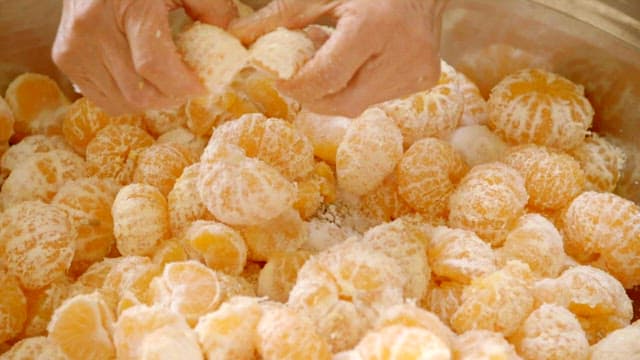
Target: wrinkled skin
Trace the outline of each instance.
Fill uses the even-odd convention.
[[[154,108],[165,108],[179,104],[190,96],[202,94],[205,90],[193,72],[183,63],[171,38],[168,16],[169,11],[182,6],[188,14],[197,20],[224,27],[238,14],[233,0],[104,0],[98,1],[76,0],[64,0],[62,17],[52,51],[54,62],[86,96],[112,114],[132,113]]]
[[[301,28],[311,23],[322,15],[329,14],[337,19],[335,32],[330,36],[312,59],[291,80],[280,82],[279,88],[311,110],[319,113],[356,116],[370,105],[430,88],[437,82],[439,75],[439,45],[442,13],[448,1],[444,0],[275,0],[251,16],[235,20],[230,26],[230,31],[236,35],[245,43],[250,43],[261,35],[278,27]]]

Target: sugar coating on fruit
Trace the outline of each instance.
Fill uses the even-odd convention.
[[[558,278],[540,280],[536,282],[534,291],[537,303],[553,303],[568,309],[575,314],[586,333],[590,344],[593,344],[610,332],[628,325],[633,317],[632,303],[619,281],[604,271],[590,266],[576,266],[564,271]]]
[[[426,295],[421,299],[420,304],[422,307],[436,314],[445,324],[450,325],[452,316],[461,304],[462,302],[462,295],[465,285],[452,281],[443,281],[439,283],[432,281],[429,285]]]
[[[564,152],[555,151],[544,146],[530,145],[524,145],[509,149],[503,160],[506,164],[517,170],[525,180],[525,186],[529,195],[529,206],[535,209],[548,210],[556,210],[561,208],[583,191],[585,180],[584,174],[578,162]]]
[[[585,190],[591,191],[610,192],[614,191],[622,174],[625,164],[627,156],[623,150],[606,139],[606,138],[593,134],[588,137],[579,145],[569,151],[569,154],[578,160],[585,174]]]
[[[608,334],[607,336],[591,347],[591,355],[590,359],[595,360],[621,360],[632,359],[640,354],[640,343],[638,340],[640,337],[640,323],[636,322],[632,325],[627,326],[621,329],[616,330]]]
[[[42,360],[69,360],[69,359],[57,344],[54,343],[50,338],[43,336],[35,336],[31,337],[25,338],[17,342],[6,352],[0,355],[0,360],[19,360],[23,359]]]
[[[481,329],[500,332],[507,336],[513,334],[533,309],[534,301],[532,289],[532,275],[527,265],[518,261],[510,261],[503,268],[493,273],[475,279],[464,289],[460,306],[453,315],[451,319],[452,328],[459,333],[470,330]]]
[[[387,177],[378,187],[359,198],[360,210],[364,216],[373,220],[377,223],[382,223],[389,222],[413,212],[413,210],[410,206],[399,193],[398,188],[398,177],[396,171]]]
[[[184,168],[192,164],[195,160],[189,150],[180,144],[171,143],[167,144],[155,144],[144,149],[137,155],[135,169],[133,173],[132,182],[153,185],[165,196],[170,192],[173,187],[176,180],[182,173]]]
[[[446,342],[430,331],[424,328],[398,325],[391,325],[375,331],[370,331],[358,344],[354,350],[359,356],[359,358],[364,360],[385,359],[393,360],[427,358],[437,360],[446,360],[451,359],[451,350]]]
[[[456,70],[441,60],[441,75],[438,84],[428,91],[416,93],[404,99],[396,99],[384,103],[379,106],[385,113],[395,121],[402,133],[405,147],[409,147],[415,142],[426,137],[445,137],[458,126],[464,107],[464,98],[459,86]]]
[[[297,114],[294,123],[295,128],[306,136],[312,144],[315,156],[331,164],[335,164],[337,151],[339,146],[347,131],[352,119],[339,116],[332,116],[314,113],[304,109]]]
[[[246,64],[248,53],[237,38],[218,27],[202,23],[195,23],[178,35],[176,42],[185,62],[194,69],[209,92],[218,94],[226,85],[230,83],[235,75]]]
[[[491,360],[495,359],[514,360],[520,360],[521,358],[516,352],[512,344],[507,341],[501,333],[487,330],[470,330],[461,334],[455,339],[453,349],[453,358],[463,360]]]
[[[162,268],[158,265],[152,262],[148,257],[136,256],[122,256],[115,259],[115,263],[111,265],[102,283],[101,292],[112,309],[116,309],[119,303],[124,298],[131,302],[148,302],[149,298],[148,289],[152,280],[162,272]]]
[[[224,272],[233,275],[239,275],[242,271],[246,263],[248,250],[244,240],[239,232],[228,226],[214,221],[196,220],[186,229],[183,240],[189,252],[193,255],[191,258],[202,259],[208,267],[214,270]]]
[[[248,63],[254,66],[264,70],[281,79],[291,79],[295,74],[313,55],[315,51],[315,47],[312,41],[307,37],[303,31],[297,30],[290,30],[283,28],[279,28],[266,34],[257,39],[250,48]]]
[[[17,277],[24,288],[29,289],[35,289],[43,287],[64,276],[70,265],[73,258],[77,233],[64,210],[54,205],[50,205],[37,201],[27,201],[14,206],[3,212],[0,218],[0,248],[0,254],[4,255],[4,261],[9,273]]]
[[[470,80],[466,75],[461,72],[457,72],[456,75],[460,91],[463,95],[464,107],[460,120],[459,126],[484,125],[488,120],[488,106],[477,85]]]
[[[257,295],[268,298],[271,300],[286,303],[290,292],[296,282],[297,276],[299,270],[309,258],[312,255],[306,251],[292,251],[273,254],[259,273]]]
[[[24,138],[19,142],[11,146],[7,150],[2,156],[0,160],[0,166],[1,170],[10,172],[21,164],[27,161],[33,154],[47,152],[53,150],[63,150],[72,151],[71,147],[65,142],[65,139],[58,135],[49,136],[43,135],[31,135]]]
[[[158,137],[165,133],[180,127],[186,123],[186,117],[184,113],[184,106],[171,107],[173,108],[148,110],[144,112],[142,116],[145,127],[154,137]]]
[[[531,213],[522,216],[518,221],[514,227],[508,234],[502,247],[496,250],[497,256],[499,263],[503,264],[510,260],[519,260],[528,264],[533,273],[537,276],[541,278],[558,276],[565,265],[567,255],[564,252],[564,245],[563,238],[556,227],[548,220],[544,217],[538,214]]]
[[[552,360],[570,359],[585,360],[589,358],[589,344],[584,331],[574,314],[565,308],[554,304],[543,304],[531,313],[511,339],[519,353],[526,359],[539,360],[547,359]]]
[[[392,306],[387,309],[381,314],[376,323],[374,329],[380,329],[385,327],[397,325],[422,328],[429,331],[441,339],[446,345],[451,346],[455,340],[456,334],[433,313],[423,309],[411,303],[406,303]]]
[[[313,253],[317,253],[345,240],[351,235],[354,235],[348,230],[344,229],[335,223],[328,220],[314,217],[309,220],[306,223],[308,237],[301,247],[303,250],[307,250]]]
[[[178,144],[187,149],[190,154],[192,159],[199,159],[207,143],[205,138],[197,135],[184,127],[178,127],[160,135],[157,139],[157,144]]]
[[[180,237],[190,224],[192,222],[196,220],[211,220],[212,216],[203,203],[197,188],[198,179],[200,171],[200,163],[195,163],[185,168],[180,176],[176,180],[174,185],[167,197],[171,235]]]
[[[301,248],[307,237],[307,227],[297,211],[291,208],[285,211],[275,218],[259,225],[236,227],[243,237],[248,249],[248,259],[255,261],[267,261],[274,255],[282,252],[295,251]]]
[[[584,192],[573,200],[562,214],[561,223],[567,253],[582,262],[589,263],[605,270],[622,282],[625,287],[630,288],[640,283],[640,244],[637,240],[640,235],[640,208],[635,203],[611,193]]]
[[[402,142],[402,134],[392,119],[379,109],[372,108],[366,111],[359,117],[353,120],[349,126],[337,150],[336,157],[336,168],[338,183],[341,188],[356,195],[362,195],[376,188],[392,172],[402,156],[403,151]]]
[[[463,158],[466,163],[472,167],[476,165],[500,160],[506,151],[508,147],[501,138],[490,130],[484,125],[468,125],[456,129],[451,135],[448,140],[453,147]]]
[[[263,161],[245,156],[244,151],[234,145],[213,143],[216,160],[211,162],[201,161],[200,172],[197,186],[202,201],[210,212],[219,220],[232,225],[253,225],[260,224],[275,218],[291,207],[295,200],[296,186],[288,180],[277,170]],[[206,149],[203,159],[208,155]]]
[[[201,360],[205,358],[199,345],[195,334],[192,329],[175,326],[167,326],[155,330],[147,334],[144,338],[140,346],[140,360]]]
[[[122,255],[149,255],[159,242],[169,237],[169,228],[167,202],[159,190],[151,185],[139,184],[131,184],[120,189],[112,205],[112,213],[114,225],[114,233],[118,250]]]
[[[34,154],[23,163],[16,166],[5,181],[0,192],[0,202],[5,209],[24,201],[40,200],[47,202],[51,200],[62,185],[67,181],[77,179],[86,175],[87,169],[84,159],[72,152],[65,150],[54,150],[47,152]]]
[[[523,213],[529,197],[525,187],[525,181],[516,170],[501,163],[488,163],[476,166],[463,178],[456,189],[449,198],[449,226],[473,231],[483,239],[495,247],[502,244],[509,230]]]
[[[430,241],[428,245],[428,257],[430,266],[432,271],[438,278],[450,280],[462,284],[468,284],[475,278],[492,273],[497,270],[496,262],[496,256],[491,246],[478,237],[474,232],[460,229],[453,229],[441,226],[433,230]]]
[[[594,110],[584,94],[584,88],[556,74],[539,69],[525,69],[510,75],[505,78],[492,89],[488,102],[489,110],[489,127],[495,131],[509,142],[518,144],[533,143],[563,149],[571,149],[582,142],[593,120]]]

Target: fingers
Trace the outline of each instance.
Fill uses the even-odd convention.
[[[185,9],[188,15],[197,20],[223,28],[226,28],[232,20],[238,16],[238,10],[233,0],[166,0],[174,4],[173,6],[186,8]]]

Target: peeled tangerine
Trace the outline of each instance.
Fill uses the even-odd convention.
[[[346,359],[356,359],[369,360],[382,359],[393,360],[416,359],[448,360],[452,358],[451,350],[445,341],[432,332],[424,328],[400,325],[392,325],[368,333],[358,344],[353,351],[354,355]]]
[[[201,199],[197,187],[198,177],[200,173],[200,163],[196,163],[185,168],[180,176],[176,180],[174,185],[167,197],[171,234],[176,237],[182,236],[183,232],[188,228],[191,223],[196,220],[211,220],[212,216],[208,211]]]
[[[561,221],[567,253],[583,263],[588,263],[605,270],[615,277],[628,289],[640,284],[640,219],[640,209],[635,203],[610,193],[584,192],[572,201],[562,215]]]
[[[413,212],[413,210],[402,197],[399,193],[398,188],[398,180],[397,171],[390,175],[376,188],[359,198],[360,210],[363,215],[377,222],[382,223],[391,221]]]
[[[366,110],[359,118],[353,120],[337,150],[336,159],[336,166],[338,185],[346,191],[358,195],[362,195],[374,189],[383,182],[386,177],[393,172],[403,153],[402,140],[402,134],[392,119],[379,109]]]
[[[208,267],[214,270],[221,271],[233,275],[238,275],[243,271],[247,258],[247,247],[244,240],[239,232],[228,226],[214,221],[209,221],[199,220],[193,222],[186,230],[183,239],[188,252],[193,253],[192,258],[202,259]]]
[[[455,342],[456,334],[446,325],[435,314],[410,303],[395,305],[388,308],[381,314],[376,323],[375,329],[380,329],[385,327],[397,325],[421,328],[431,332],[442,340],[447,346],[451,346]]]
[[[459,335],[454,341],[453,352],[454,359],[461,360],[493,360],[497,359],[506,360],[520,360],[521,358],[516,352],[512,344],[507,341],[501,333],[485,330],[469,330]]]
[[[27,319],[27,299],[24,294],[17,279],[3,271],[0,271],[0,280],[3,285],[0,289],[0,342],[4,342],[12,339],[19,335],[23,328]]]
[[[315,156],[331,164],[335,164],[337,151],[339,146],[347,131],[352,119],[339,116],[333,116],[317,114],[303,109],[302,111],[298,113],[294,121],[294,125],[298,131],[305,135],[312,144]]]
[[[584,331],[574,314],[565,308],[554,304],[544,304],[531,313],[511,339],[519,353],[527,360],[561,360],[566,359],[585,360],[589,359],[589,344]]]
[[[255,41],[251,47],[249,53],[249,64],[266,71],[281,79],[290,79],[304,64],[308,60],[312,57],[315,51],[314,43],[309,39],[303,31],[297,30],[290,30],[283,28],[279,28],[262,36]]]
[[[640,337],[640,321],[633,322],[633,324],[621,329],[610,332],[607,336],[591,347],[591,360],[621,360],[636,359],[640,353],[640,343],[638,340]]]
[[[301,251],[294,251],[278,253],[271,256],[260,272],[258,282],[257,295],[267,297],[271,300],[286,303],[290,292],[296,282],[298,271],[311,256],[310,252],[299,250]]]
[[[204,356],[193,331],[189,328],[183,328],[175,326],[166,326],[153,331],[146,335],[140,346],[140,360],[204,360]]]
[[[67,144],[62,136],[56,135],[51,136],[39,135],[32,135],[24,138],[19,142],[11,146],[5,153],[1,155],[0,162],[0,177],[6,173],[7,175],[20,164],[26,162],[28,158],[37,153],[47,152],[53,150],[63,150],[72,151],[71,147]]]
[[[281,252],[294,251],[298,250],[306,240],[307,236],[307,227],[296,210],[292,209],[288,209],[275,218],[259,225],[236,227],[243,237],[248,249],[248,259],[255,261],[267,261],[273,256]]]
[[[468,166],[460,155],[448,142],[433,138],[425,138],[414,143],[402,157],[397,168],[398,180],[398,192],[407,203],[414,209],[426,215],[442,215],[446,210],[449,197],[457,184],[468,171]]]
[[[534,305],[534,299],[532,289],[532,275],[527,265],[516,260],[508,263],[501,269],[493,273],[475,279],[463,291],[461,305],[452,316],[451,321],[452,328],[459,333],[470,330],[481,329],[500,332],[506,336],[512,335],[526,318],[533,309]]]
[[[538,303],[552,303],[567,308],[576,316],[586,334],[590,344],[594,344],[612,331],[628,325],[633,316],[632,303],[621,284],[609,274],[599,269],[589,266],[575,266],[565,271],[557,279],[544,279],[536,282],[534,292]]]
[[[614,191],[619,180],[625,164],[626,159],[626,155],[624,151],[610,142],[596,134],[593,134],[586,138],[584,142],[569,151],[569,154],[578,160],[585,174],[585,189],[591,191],[610,192]]]
[[[524,180],[516,170],[501,163],[487,163],[475,167],[463,178],[458,187],[449,198],[449,226],[473,231],[484,240],[494,246],[498,246],[503,243],[508,232],[522,214],[528,199]]]
[[[529,195],[529,206],[535,209],[548,210],[556,210],[561,208],[583,191],[585,180],[584,174],[579,163],[567,154],[541,146],[533,145],[525,145],[512,148],[508,151],[503,161],[508,165],[518,171],[525,180],[525,186]]]
[[[477,85],[470,80],[466,75],[461,72],[457,72],[456,75],[460,90],[463,96],[464,106],[463,112],[460,121],[460,126],[481,125],[485,124],[488,119],[488,106]]]
[[[293,206],[305,221],[315,215],[322,205],[333,203],[337,197],[336,180],[333,171],[330,166],[320,160],[316,164],[313,171],[297,182],[297,187],[298,191],[297,198]]]
[[[153,278],[160,274],[162,270],[160,266],[152,262],[148,257],[136,256],[122,256],[114,259],[114,264],[104,264],[108,269],[102,269],[107,272],[102,281],[101,290],[109,306],[120,314],[125,302],[133,303],[140,302],[147,302],[149,285]],[[99,283],[102,275],[94,273],[93,281]]]
[[[178,127],[161,135],[157,139],[157,144],[176,144],[187,150],[191,158],[196,160],[199,159],[208,141],[203,137],[197,135],[183,127]]]
[[[441,65],[441,76],[438,84],[428,91],[417,93],[404,99],[393,100],[383,103],[379,107],[396,122],[402,133],[405,147],[409,147],[415,142],[426,137],[445,137],[458,126],[463,112],[464,104],[463,94],[460,90],[456,71],[442,60]]]
[[[521,144],[532,143],[563,149],[570,149],[580,144],[583,140],[592,123],[594,111],[590,103],[584,95],[584,88],[556,74],[539,69],[525,69],[510,75],[505,78],[492,89],[488,102],[489,108],[489,127],[511,143]]]
[[[47,337],[41,336],[36,336],[23,339],[13,345],[10,350],[0,355],[0,360],[16,360],[20,359],[41,360],[70,360],[55,342]]]
[[[507,150],[508,146],[500,137],[491,131],[484,125],[468,125],[457,129],[452,133],[448,140],[453,147],[462,157],[467,164],[472,167],[479,164],[497,161],[501,159],[503,155]]]
[[[185,147],[179,144],[171,143],[166,144],[155,144],[143,149],[137,156],[135,169],[133,173],[133,182],[138,183],[153,185],[165,196],[171,191],[177,178],[181,175],[183,169],[194,162],[190,151]]]
[[[9,274],[16,276],[24,289],[36,289],[41,288],[64,276],[70,265],[74,254],[77,234],[65,211],[58,207],[37,201],[29,201],[18,204],[3,212],[0,217],[0,253],[4,258]]]

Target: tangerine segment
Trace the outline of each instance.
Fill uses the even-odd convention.
[[[281,252],[295,251],[301,248],[307,237],[307,230],[306,225],[299,216],[298,212],[293,209],[288,209],[275,218],[259,225],[237,227],[245,241],[248,249],[248,259],[255,261],[268,261],[272,256]]]
[[[9,106],[4,99],[0,96],[0,143],[7,143],[13,134],[15,130],[13,129],[15,121],[13,114]]]
[[[527,265],[518,261],[513,261],[507,263],[502,269],[474,280],[463,291],[461,304],[451,318],[452,328],[459,333],[470,330],[481,329],[500,332],[507,336],[513,334],[534,308],[534,298],[530,283],[532,275]]]
[[[629,324],[633,316],[632,303],[619,281],[604,271],[590,266],[575,266],[565,271],[557,279],[545,279],[538,281],[535,285],[535,294],[537,302],[555,304],[567,308],[576,316],[586,334],[590,344],[594,344],[612,331],[624,327]]]
[[[132,256],[124,256],[116,259],[116,263],[112,265],[103,281],[101,292],[105,295],[105,299],[114,310],[118,304],[123,298],[127,298],[133,302],[149,302],[149,295],[147,294],[151,281],[163,271],[160,266],[154,263],[148,257]]]
[[[166,200],[159,190],[150,185],[138,184],[131,184],[120,189],[113,203],[112,210],[114,229],[114,234],[118,251],[123,255],[149,255],[158,243],[169,237],[168,209]]]
[[[207,266],[214,270],[224,272],[233,275],[239,275],[243,270],[245,266],[247,258],[247,246],[240,233],[228,226],[218,222],[198,220],[192,223],[187,229],[184,236],[184,240],[188,246],[195,254],[196,258],[202,258]]]
[[[184,111],[184,106],[181,106],[162,110],[147,110],[142,116],[145,127],[151,134],[157,137],[182,126],[186,123],[186,117]]]
[[[60,113],[69,102],[56,82],[52,79],[44,75],[32,73],[25,73],[15,78],[9,85],[5,95],[5,99],[13,114],[15,120],[14,127],[16,139],[20,139],[28,135],[35,134],[43,134],[47,135],[60,134],[61,131],[60,126]]]
[[[363,195],[373,190],[382,183],[385,178],[392,173],[402,156],[403,151],[402,142],[402,134],[394,122],[382,110],[373,108],[366,111],[359,117],[353,120],[349,126],[337,150],[336,157],[336,166],[337,178],[339,186],[346,191],[358,195]]]
[[[289,294],[296,282],[298,271],[311,256],[310,252],[304,251],[295,251],[291,252],[285,252],[272,255],[260,272],[258,282],[257,295],[267,297],[272,300],[284,303],[288,300]]]
[[[245,105],[241,103],[234,105],[237,109],[229,109],[236,113],[242,113],[259,112],[269,117],[284,119],[288,121],[293,120],[300,109],[300,105],[292,99],[286,97],[279,92],[276,87],[276,79],[262,71],[255,71],[251,67],[241,72],[234,80],[232,87],[238,94],[242,100],[250,102],[256,110],[252,111]]]
[[[594,134],[586,138],[584,142],[569,151],[570,155],[578,160],[585,174],[586,179],[585,190],[591,191],[610,192],[614,191],[622,173],[626,160],[626,155],[624,151],[604,138]]]
[[[46,202],[50,201],[65,182],[83,177],[87,172],[85,161],[79,156],[72,152],[64,150],[52,150],[52,151],[41,153],[37,153],[30,157],[23,163],[19,164],[10,174],[3,185],[0,195],[0,200],[5,209],[24,201],[40,200]]]
[[[456,75],[460,90],[463,96],[464,107],[459,126],[484,125],[488,120],[488,106],[477,85],[469,79],[466,75],[461,72],[457,72]]]
[[[66,212],[57,206],[47,204],[37,201],[27,201],[14,206],[4,211],[0,219],[0,244],[4,249],[4,259],[9,273],[17,277],[23,288],[31,290],[41,288],[64,276],[70,265],[73,257],[77,235],[75,228],[68,218]]]
[[[162,274],[151,282],[151,296],[155,304],[159,304],[184,317],[190,325],[194,326],[201,316],[217,309],[222,301],[224,292],[221,280],[217,273],[199,262],[191,260],[182,262],[174,262],[166,265]]]
[[[144,129],[129,125],[108,125],[99,131],[86,147],[86,159],[90,169],[90,173],[99,177],[107,177],[112,178],[122,185],[125,185],[131,182],[133,176],[135,160],[135,155],[142,149],[150,146],[154,143],[154,139]]]
[[[335,165],[336,161],[336,156],[338,148],[343,139],[352,120],[349,118],[338,116],[331,116],[318,114],[303,110],[297,114],[294,123],[296,129],[308,138],[313,147],[314,155],[330,164]]]
[[[449,226],[473,231],[485,241],[494,246],[502,245],[507,234],[519,217],[523,214],[525,206],[528,200],[524,179],[516,170],[501,163],[489,163],[475,166],[460,182],[458,187],[449,198]]]
[[[633,324],[622,329],[616,330],[608,334],[607,336],[591,347],[591,360],[616,360],[631,359],[640,352],[640,344],[637,340],[640,336],[640,323],[637,321]]]
[[[51,203],[61,207],[66,210],[77,229],[76,250],[74,256],[74,262],[93,262],[101,260],[110,252],[115,240],[113,233],[113,221],[111,213],[111,207],[120,188],[118,184],[108,179],[90,178],[82,178],[77,180],[68,182],[62,186],[54,197]]]
[[[193,98],[188,100],[185,105],[186,127],[197,136],[210,136],[215,128],[219,125],[225,122],[239,117],[245,114],[261,112],[255,104],[251,103],[239,90],[231,89],[221,94],[209,94],[205,96]]]
[[[393,306],[385,310],[377,321],[375,329],[381,329],[389,326],[393,326],[397,325],[409,327],[418,327],[429,331],[438,337],[446,344],[450,346],[455,342],[456,334],[433,313],[418,307],[410,303],[406,303]]]
[[[330,166],[323,162],[317,162],[313,171],[304,178],[297,182],[297,186],[298,190],[297,199],[293,206],[300,214],[305,221],[316,214],[323,204],[331,203],[335,201],[337,195],[336,182],[334,173]]]
[[[290,359],[294,360],[301,359],[330,360],[332,356],[327,344],[317,332],[313,324],[305,317],[284,306],[269,305],[264,307],[262,316],[256,328],[257,336],[256,342],[258,352],[264,360]]]
[[[49,338],[58,345],[70,360],[81,359],[112,359],[115,355],[115,350],[110,335],[113,325],[113,316],[109,308],[98,292],[87,295],[79,295],[65,301],[54,313],[48,327]]]
[[[586,335],[575,315],[565,308],[554,304],[544,304],[532,312],[512,339],[518,351],[524,358],[540,360],[547,359],[553,360],[570,359],[588,359],[590,351]]]
[[[173,187],[176,180],[182,173],[184,168],[194,162],[191,152],[185,147],[177,143],[159,144],[155,144],[141,150],[137,157],[136,162],[135,169],[133,173],[133,182],[147,184],[154,186],[165,196],[170,192]]]
[[[199,320],[195,328],[199,343],[208,359],[254,359],[255,353],[256,329],[262,314],[262,310],[256,298],[242,297],[236,297],[221,305],[219,309],[203,316]]]
[[[3,271],[0,271],[0,280],[3,285],[0,289],[0,342],[4,342],[12,339],[19,335],[25,325],[27,318],[27,299],[17,279]]]
[[[173,326],[167,326],[158,329],[146,335],[141,344],[141,360],[203,360],[204,358],[202,351],[199,345],[195,334],[192,329]]]
[[[413,210],[400,195],[398,189],[398,180],[397,171],[390,175],[376,188],[370,192],[364,195],[359,199],[360,205],[360,210],[364,216],[374,220],[377,223],[382,223],[389,222],[413,212]]]
[[[249,64],[255,67],[263,70],[280,79],[291,79],[300,68],[312,57],[315,52],[315,46],[311,39],[308,38],[303,31],[297,30],[290,30],[281,27],[258,38],[252,45],[249,54]]]
[[[6,352],[0,355],[0,360],[70,360],[55,342],[44,336],[36,336],[22,339],[16,343]]]
[[[564,235],[565,247],[567,253],[583,263],[589,263],[605,270],[618,279],[627,289],[640,284],[640,244],[637,240],[640,236],[640,209],[635,203],[613,194],[608,193],[584,192],[573,200],[561,216],[561,227]]]
[[[218,160],[211,162],[202,162],[197,186],[202,201],[215,218],[232,225],[253,225],[260,224],[275,218],[291,207],[295,199],[296,192],[295,185],[289,181],[274,168],[260,160],[246,157],[241,149],[235,146],[227,144],[218,144],[214,143],[209,145],[208,152],[214,154],[209,156],[206,149],[203,159],[210,156]]]
[[[24,138],[16,144],[11,146],[2,156],[0,160],[0,170],[9,172],[16,168],[19,165],[27,161],[33,154],[46,152],[54,150],[63,150],[72,151],[71,147],[65,142],[64,138],[58,135],[47,136],[45,135],[31,135]]]
[[[514,348],[504,337],[501,333],[485,330],[470,330],[459,335],[454,342],[453,351],[453,358],[463,360],[492,360],[496,359],[513,360],[520,360],[521,358],[516,352]]]
[[[472,167],[481,164],[490,162],[499,161],[507,151],[508,147],[500,137],[490,130],[484,125],[470,125],[458,128],[453,132],[448,140],[456,151],[459,153],[467,164]]]
[[[433,138],[425,138],[414,143],[402,157],[397,169],[398,177],[398,192],[407,203],[414,209],[426,215],[440,215],[445,212],[448,200],[456,185],[468,171],[468,167],[463,159],[448,142]]]
[[[157,247],[154,252],[152,257],[152,261],[157,264],[163,267],[170,262],[185,261],[189,259],[187,252],[182,244],[177,239],[173,238],[164,242]]]
[[[451,350],[446,342],[430,331],[422,328],[399,325],[392,326],[388,326],[376,331],[370,331],[359,343],[354,350],[358,355],[360,359],[367,360],[385,359],[392,360],[415,359],[423,359],[446,360],[451,359]]]
[[[438,284],[434,282],[430,283],[429,287],[425,296],[421,301],[421,306],[434,313],[444,322],[449,325],[451,324],[451,319],[453,315],[462,303],[462,295],[465,285],[451,281],[443,281]]]
[[[167,197],[170,226],[172,235],[179,238],[192,222],[200,219],[204,220],[208,220],[212,219],[212,215],[210,214],[200,198],[200,195],[197,188],[198,179],[200,172],[200,163],[195,163],[185,168],[180,176],[176,180],[174,185]]]
[[[567,154],[549,149],[545,147],[533,145],[525,145],[512,148],[508,151],[503,161],[508,165],[517,170],[525,180],[525,186],[529,195],[529,204],[533,209],[550,210],[556,210],[563,207],[583,190],[585,181],[584,173],[581,168],[579,163]]]
[[[426,137],[445,137],[458,126],[464,107],[464,99],[459,86],[457,73],[454,69],[443,61],[441,61],[441,76],[438,84],[428,91],[417,93],[404,99],[391,100],[380,105],[381,109],[396,122],[402,133],[405,147],[409,147],[415,142]]]
[[[191,159],[199,159],[207,143],[206,139],[196,135],[187,129],[182,127],[178,127],[161,135],[157,139],[157,144],[177,144],[185,148],[189,152]]]
[[[489,127],[509,142],[519,144],[533,143],[563,149],[570,149],[580,144],[583,140],[592,123],[594,111],[589,102],[584,95],[584,88],[556,74],[539,69],[525,69],[510,75],[505,78],[492,89],[488,102],[489,108]]]

